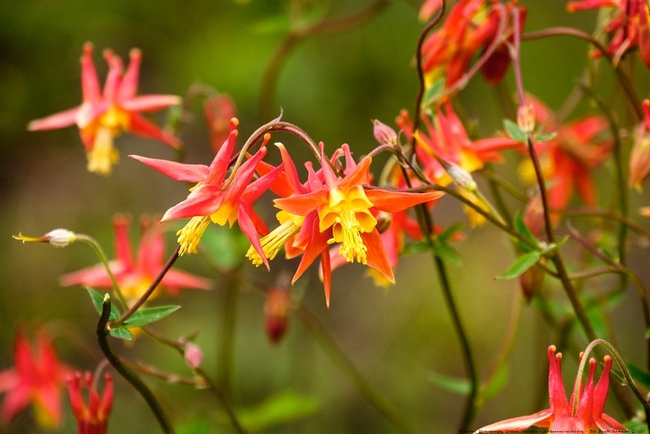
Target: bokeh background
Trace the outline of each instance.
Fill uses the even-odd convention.
[[[242,138],[266,121],[259,103],[263,72],[284,35],[290,10],[298,4],[326,17],[343,16],[366,6],[370,1],[301,1],[160,0],[155,2],[60,0],[27,0],[21,3],[0,1],[0,181],[0,252],[0,369],[10,368],[15,325],[47,325],[64,362],[92,371],[102,357],[93,338],[97,316],[84,289],[59,287],[58,276],[98,262],[88,246],[76,245],[60,250],[44,245],[23,245],[10,237],[14,234],[40,235],[59,226],[94,236],[113,255],[112,216],[116,212],[157,215],[186,197],[186,187],[126,157],[129,153],[173,159],[173,152],[163,145],[125,135],[116,140],[122,159],[109,178],[87,173],[82,146],[75,128],[28,134],[27,122],[79,104],[81,98],[79,60],[84,41],[92,41],[101,78],[106,71],[100,50],[110,47],[125,59],[133,46],[143,50],[140,92],[185,95],[191,85],[201,82],[231,95],[238,107]],[[375,287],[359,265],[335,270],[331,308],[326,310],[321,285],[313,270],[296,285],[295,292],[362,376],[420,432],[455,433],[464,399],[435,385],[431,376],[464,377],[464,366],[430,257],[422,253],[404,258],[396,272],[397,285],[387,291]],[[331,150],[348,142],[358,157],[375,147],[370,119],[391,123],[401,108],[412,109],[418,88],[412,55],[423,24],[417,21],[418,1],[395,0],[369,21],[343,32],[311,38],[297,45],[280,73],[272,117],[284,110],[284,119],[298,125]],[[245,284],[237,296],[230,389],[236,409],[251,412],[287,392],[301,398],[290,400],[304,417],[268,428],[262,432],[293,433],[394,432],[394,428],[364,398],[300,320],[292,316],[286,336],[279,344],[271,345],[264,334],[263,295]],[[466,232],[465,240],[456,244],[464,263],[449,269],[456,297],[479,363],[480,375],[485,380],[508,333],[516,330],[505,387],[477,418],[476,427],[508,417],[531,413],[546,407],[546,347],[557,339],[535,306],[526,304],[516,282],[494,280],[515,259],[509,240],[490,226]],[[163,301],[184,306],[158,326],[173,338],[199,331],[196,342],[204,349],[206,371],[219,373],[228,300],[225,280],[203,256],[184,256],[176,266],[215,280],[212,291],[186,291],[177,299]],[[557,38],[524,43],[522,57],[525,87],[557,110],[582,74],[588,50],[583,42],[573,39]],[[216,399],[206,391],[146,378],[181,432],[230,432]],[[460,95],[464,117],[475,134],[486,136],[501,128],[502,111],[497,92],[477,78]],[[622,354],[641,365],[643,359],[641,315],[634,293],[629,291],[608,318]],[[118,377],[110,433],[133,433],[159,429],[141,398]],[[596,13],[569,14],[562,0],[520,1],[529,8],[527,30],[568,24],[592,32]],[[115,345],[123,356],[185,375],[190,373],[176,353],[142,337],[133,345]],[[201,107],[195,104],[179,135],[186,145],[186,161],[208,164],[212,157]],[[270,286],[279,270],[296,265],[277,259],[270,273],[244,262],[240,273]],[[459,205],[446,197],[436,208],[435,220],[442,225],[466,220]],[[38,432],[29,410],[0,432],[15,433]],[[610,201],[611,170],[599,169],[599,195]],[[496,170],[516,183],[517,154]],[[647,266],[647,250],[633,246],[631,258],[640,271]],[[602,67],[603,95],[614,101],[609,69]],[[637,68],[639,95],[648,95],[647,71]],[[576,354],[567,355],[565,373],[569,385],[575,370]],[[75,433],[75,422],[68,410],[60,432]],[[579,332],[566,350],[576,353],[585,343]],[[561,304],[564,296],[550,285],[545,290]],[[259,210],[271,224],[274,215],[270,206]],[[297,161],[308,157],[306,150],[294,146]],[[170,254],[174,241],[172,223],[167,239]],[[645,202],[642,195],[633,195],[633,208]],[[378,174],[384,159],[379,157],[373,169]],[[507,76],[505,88],[512,92],[512,76]],[[152,117],[164,123],[164,113]],[[620,414],[615,404],[609,413]]]

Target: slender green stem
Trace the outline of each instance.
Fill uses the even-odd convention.
[[[377,409],[399,432],[408,433],[415,433],[417,432],[403,416],[379,393],[372,387],[340,349],[332,340],[314,315],[308,310],[301,306],[296,310],[296,314],[329,357],[352,382],[371,405]]]
[[[110,346],[108,339],[109,333],[108,326],[108,322],[111,310],[111,299],[109,294],[105,294],[102,307],[102,312],[97,327],[96,332],[100,348],[108,361],[115,370],[132,385],[145,401],[154,415],[164,433],[173,433],[174,431],[167,417],[155,396],[140,378],[129,370],[115,354]]]
[[[76,240],[83,242],[89,245],[95,252],[100,261],[104,267],[108,275],[114,290],[120,302],[125,309],[129,307],[126,299],[121,290],[113,272],[110,267],[108,259],[100,245],[95,239],[87,235],[83,234],[76,234]]]

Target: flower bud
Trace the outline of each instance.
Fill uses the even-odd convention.
[[[51,231],[40,237],[29,237],[25,236],[21,233],[12,236],[14,239],[22,241],[23,243],[30,242],[35,242],[48,243],[58,248],[66,247],[67,246],[76,240],[76,234],[66,229],[59,228]]]
[[[477,190],[477,185],[470,173],[461,167],[453,163],[445,162],[444,167],[448,174],[455,184],[457,184],[461,188],[473,192]]]
[[[394,129],[376,119],[371,122],[373,122],[373,133],[375,138],[380,145],[385,145],[398,146],[398,138],[397,134]]]
[[[274,286],[267,291],[266,301],[264,306],[265,318],[265,327],[268,339],[273,343],[279,342],[285,334],[288,327],[289,318],[289,314],[291,306],[291,300],[288,288]]]
[[[203,353],[199,346],[191,342],[186,342],[184,350],[184,358],[186,363],[189,368],[193,370],[197,369],[201,366],[203,358]]]
[[[642,184],[650,174],[650,135],[646,129],[646,125],[642,123],[637,127],[633,146],[630,159],[629,185],[641,193],[642,190]]]
[[[207,125],[209,132],[210,144],[216,154],[223,144],[228,139],[230,132],[230,120],[237,115],[237,110],[234,102],[227,94],[220,94],[207,98],[204,103],[204,112]]]
[[[533,104],[529,103],[528,104],[520,105],[517,112],[517,124],[521,130],[525,133],[530,133],[534,131],[535,127],[535,110]]]

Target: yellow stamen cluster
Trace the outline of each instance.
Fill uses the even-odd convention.
[[[110,129],[102,127],[97,130],[92,150],[88,151],[87,158],[88,160],[87,169],[90,172],[102,175],[110,175],[113,164],[116,164],[119,158],[117,151],[113,148],[113,135]]]
[[[319,230],[323,232],[332,226],[333,238],[327,242],[332,243],[341,243],[339,254],[349,262],[356,261],[367,265],[367,248],[360,233],[368,233],[375,229],[377,222],[368,209],[374,206],[367,197],[362,187],[358,185],[344,192],[335,188],[329,193],[329,204],[322,207],[318,210],[319,218]]]
[[[177,232],[178,238],[178,242],[180,246],[179,256],[187,253],[197,253],[197,249],[202,236],[210,222],[210,216],[199,216],[197,217],[193,217],[182,229]]]
[[[295,215],[284,211],[277,212],[277,219],[281,224],[268,234],[260,239],[264,255],[268,260],[272,260],[276,257],[280,250],[288,240],[299,232],[304,221],[304,217]],[[247,251],[246,256],[255,266],[259,266],[264,263],[262,258],[252,245]]]

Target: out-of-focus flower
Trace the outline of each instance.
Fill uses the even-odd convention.
[[[104,377],[104,390],[101,396],[97,390],[97,385],[90,372],[86,372],[82,375],[80,372],[76,372],[68,377],[67,381],[69,398],[72,411],[77,421],[78,434],[103,434],[107,433],[108,421],[112,408],[113,400],[113,380],[111,375],[107,373]],[[82,393],[82,389],[87,389],[88,401],[86,404]]]
[[[36,334],[36,342],[33,348],[23,332],[18,330],[14,346],[14,367],[4,371],[0,372],[0,393],[6,393],[3,403],[1,416],[3,425],[8,425],[16,415],[31,403],[33,407],[37,423],[44,428],[54,428],[59,426],[61,421],[61,388],[67,377],[71,373],[71,369],[59,362],[50,338],[44,330],[38,330]]]
[[[268,231],[264,223],[254,210],[253,204],[269,187],[281,169],[280,167],[251,182],[257,166],[266,153],[266,142],[270,137],[266,138],[258,151],[238,168],[234,174],[227,175],[237,135],[238,120],[234,117],[231,121],[231,130],[229,136],[209,166],[197,164],[186,164],[137,156],[130,156],[176,180],[196,183],[186,199],[168,210],[163,216],[162,221],[191,218],[190,222],[177,233],[181,248],[180,253],[196,253],[201,237],[210,222],[223,226],[228,223],[231,228],[236,221],[241,230],[261,256],[262,250],[257,234],[265,235]],[[262,261],[268,266],[266,258]]]
[[[481,68],[482,73],[489,83],[496,84],[502,79],[510,63],[510,56],[506,43],[512,39],[514,29],[510,12],[516,6],[516,2],[510,1],[504,7],[499,2],[484,0],[459,0],[450,10],[444,22],[440,28],[427,37],[422,47],[423,71],[429,87],[443,78],[447,88],[457,84],[466,74],[475,55],[486,51],[497,37],[501,42],[485,61]],[[420,19],[428,19],[441,7],[442,1],[431,0],[424,3],[420,11]],[[520,28],[523,28],[526,13],[524,8],[519,7]],[[499,28],[503,19],[504,25],[500,33]]]
[[[609,386],[609,376],[612,364],[611,356],[605,356],[604,360],[605,366],[598,382],[594,387],[594,378],[597,364],[594,358],[589,360],[589,373],[586,385],[573,390],[570,403],[567,399],[560,368],[561,353],[556,353],[556,347],[551,345],[548,349],[549,369],[549,398],[550,408],[530,415],[509,419],[491,424],[474,432],[521,432],[532,426],[548,427],[550,433],[573,432],[580,432],[585,434],[594,433],[600,430],[607,432],[624,432],[628,430],[611,416],[603,413]],[[575,409],[573,398],[577,396],[578,405]]]
[[[485,163],[502,161],[502,157],[499,152],[506,149],[521,148],[522,144],[508,137],[498,137],[482,139],[471,141],[462,123],[454,111],[451,102],[447,100],[437,108],[431,116],[426,115],[422,116],[422,129],[413,132],[413,124],[406,111],[402,111],[397,119],[397,123],[409,141],[415,136],[417,143],[416,154],[421,163],[424,173],[431,182],[442,185],[448,185],[452,180],[440,160],[458,166],[467,172],[473,172],[484,167]]]
[[[227,140],[230,133],[230,120],[237,115],[236,105],[230,96],[223,94],[217,94],[206,99],[204,103],[204,112],[207,125],[209,132],[210,144],[216,155],[221,147]]]
[[[184,359],[188,367],[193,370],[197,369],[201,366],[203,359],[203,353],[200,347],[196,344],[192,342],[186,342],[184,348]]]
[[[118,159],[118,154],[113,145],[113,139],[123,132],[129,132],[143,137],[157,140],[177,148],[181,144],[174,136],[162,130],[142,116],[141,112],[151,112],[181,103],[180,97],[171,95],[150,95],[136,96],[137,91],[141,58],[141,51],[137,49],[131,50],[129,67],[123,75],[123,61],[110,50],[104,50],[104,57],[110,67],[102,93],[92,57],[93,46],[89,42],[84,45],[84,50],[81,60],[83,101],[80,106],[40,119],[32,121],[28,126],[29,131],[56,129],[76,124],[80,130],[80,135],[86,149],[88,160],[88,171],[104,175],[110,174],[112,166]]]
[[[393,271],[387,260],[377,227],[377,221],[373,214],[373,209],[390,213],[401,211],[419,204],[436,200],[443,195],[439,192],[412,193],[371,187],[369,170],[371,162],[371,157],[365,157],[357,164],[352,157],[348,146],[344,144],[331,160],[327,159],[323,152],[321,159],[322,168],[319,175],[308,166],[310,175],[307,184],[297,187],[298,191],[308,188],[307,192],[274,199],[275,206],[285,212],[284,216],[292,221],[293,228],[291,236],[295,236],[292,246],[302,252],[302,258],[292,282],[296,281],[313,262],[320,255],[326,302],[329,307],[331,281],[331,267],[328,246],[332,244],[338,244],[338,254],[348,262],[358,262],[373,268],[390,281],[394,281]],[[336,166],[337,156],[342,154],[345,159],[345,168],[336,173],[332,166]]]
[[[570,1],[567,5],[567,9],[571,12],[588,9],[611,8],[617,9],[610,15],[610,20],[603,27],[605,32],[611,35],[607,51],[612,56],[615,66],[626,53],[638,46],[640,56],[647,67],[650,68],[650,29],[648,16],[649,12],[646,0],[581,0],[579,1]],[[601,55],[600,51],[593,50],[591,55],[596,58]]]
[[[645,115],[645,120],[637,126],[635,133],[633,146],[630,159],[629,185],[641,192],[643,188],[643,183],[650,173],[650,99],[645,99],[642,104]]]
[[[544,142],[539,142],[535,144],[544,176],[548,184],[548,202],[551,209],[558,210],[566,207],[576,189],[584,203],[591,206],[596,204],[596,197],[594,185],[591,173],[593,169],[603,164],[609,156],[613,145],[611,137],[604,137],[608,130],[608,124],[606,119],[600,116],[587,116],[563,125],[559,125],[547,108],[539,101],[529,95],[528,100],[534,105],[538,125],[545,125],[544,132],[557,132],[555,137]],[[520,173],[526,182],[534,185],[535,177],[534,171],[530,160],[526,160],[520,168]],[[556,223],[559,217],[558,213],[551,213]]]
[[[108,263],[122,292],[126,298],[133,301],[138,299],[151,285],[164,266],[165,256],[164,238],[160,226],[156,224],[149,218],[142,218],[141,223],[141,236],[136,258],[134,257],[129,235],[130,220],[127,216],[117,214],[113,220],[115,236],[115,259]],[[113,285],[103,263],[61,276],[60,283],[64,286],[81,285],[90,287],[112,289]],[[209,280],[179,270],[171,269],[165,274],[158,289],[163,289],[172,295],[178,295],[180,288],[208,289],[212,286]],[[159,290],[152,295],[159,295]]]

